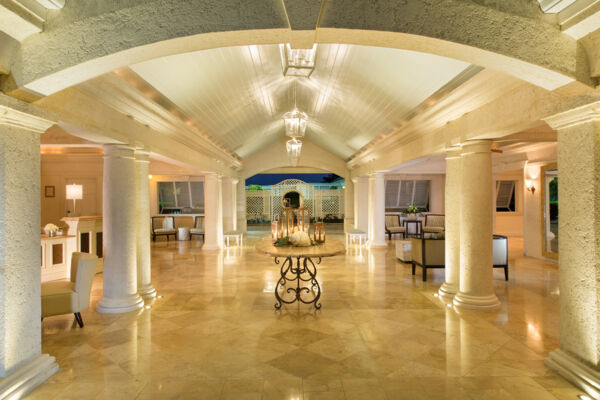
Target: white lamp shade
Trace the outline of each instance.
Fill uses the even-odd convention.
[[[66,185],[66,199],[71,200],[79,200],[83,198],[83,189],[82,185],[73,184],[71,185]]]

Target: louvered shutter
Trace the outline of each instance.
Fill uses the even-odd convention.
[[[497,181],[497,185],[496,206],[497,209],[506,209],[511,211],[510,206],[515,186],[515,181]]]

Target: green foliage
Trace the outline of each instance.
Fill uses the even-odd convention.
[[[291,245],[291,243],[289,239],[289,236],[284,236],[286,237],[283,237],[274,242],[274,246],[277,247],[281,247],[289,245]]]
[[[423,211],[415,205],[414,204],[410,204],[408,208],[404,210],[404,213],[409,214],[417,214]]]
[[[247,190],[263,190],[262,186],[260,185],[254,184],[247,186]]]

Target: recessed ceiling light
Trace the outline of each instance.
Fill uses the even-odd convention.
[[[147,309],[151,309],[151,306],[150,305],[146,305],[145,308]]]
[[[452,306],[452,304],[448,303],[447,302],[446,307],[451,308]]]
[[[158,299],[162,299],[164,297],[162,295],[158,295],[157,297]]]
[[[592,398],[586,395],[582,394],[581,394],[577,396],[579,399],[584,400],[593,400]]]

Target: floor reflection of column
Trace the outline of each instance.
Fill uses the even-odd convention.
[[[453,310],[449,308],[446,308],[445,320],[446,346],[446,372],[447,376],[461,376],[461,331],[461,323],[459,315]]]
[[[368,298],[375,299],[385,299],[385,285],[377,285],[377,281],[386,277],[380,275],[385,275],[385,262],[387,251],[387,249],[370,248],[369,250],[368,277]]]

